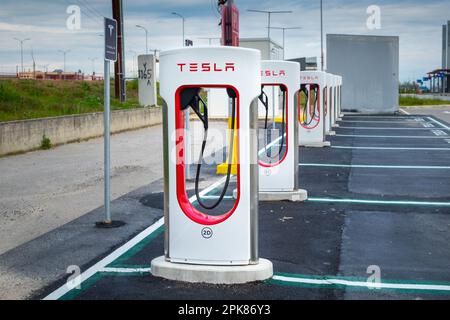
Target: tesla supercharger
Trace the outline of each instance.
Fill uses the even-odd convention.
[[[326,117],[325,112],[326,92],[326,73],[319,71],[302,71],[300,74],[301,79],[300,80],[301,85],[298,93],[297,106],[298,110],[299,136],[299,145],[309,147],[321,147],[330,146],[330,142],[326,141],[325,123]]]
[[[338,76],[338,115],[339,121],[342,120],[343,116],[342,109],[342,94],[343,78],[342,76]]]
[[[333,75],[333,88],[332,97],[333,101],[332,106],[333,106],[332,119],[332,127],[334,128],[339,127],[339,123],[338,125],[337,122],[339,118],[338,114],[339,102],[339,80],[337,75]]]
[[[259,258],[258,247],[258,176],[256,127],[257,123],[257,100],[260,93],[261,74],[260,52],[256,50],[231,47],[192,47],[162,52],[160,56],[160,77],[161,95],[164,100],[163,113],[164,163],[165,256],[152,260],[152,275],[164,278],[192,282],[225,283],[240,283],[267,279],[273,275],[272,265],[269,261]],[[237,152],[238,166],[236,177],[231,175],[229,169],[227,177],[205,189],[199,190],[201,166],[204,161],[205,144],[214,143],[207,139],[208,133],[208,111],[215,107],[204,100],[205,92],[208,88],[223,89],[228,95],[230,123],[228,153]],[[185,142],[187,134],[185,128],[185,110],[190,110],[193,118],[195,114],[203,125],[203,142],[197,167],[194,196],[188,197],[188,183],[185,175],[186,157]],[[219,191],[220,196],[214,197],[214,190]],[[231,196],[236,189],[237,197]]]
[[[299,165],[297,107],[297,93],[299,89],[300,77],[300,66],[298,62],[276,61],[262,61],[261,70],[261,77],[260,110],[263,109],[264,116],[259,125],[259,165],[260,201],[307,201],[307,191],[299,189],[299,180],[298,169]],[[269,123],[269,112],[271,108],[277,110],[281,120],[277,121],[275,131]],[[273,94],[278,99],[269,99],[269,92]]]
[[[326,135],[335,135],[335,133],[332,129],[333,123],[332,124],[333,118],[332,116],[334,107],[333,105],[334,79],[334,78],[332,74],[328,73],[326,73],[326,90],[325,111],[325,129]]]

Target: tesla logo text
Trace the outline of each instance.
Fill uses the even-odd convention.
[[[223,65],[216,63],[178,63],[177,65],[180,69],[181,73],[186,71],[191,72],[234,72],[235,70],[235,63],[226,63]]]
[[[261,76],[266,77],[279,77],[286,76],[286,71],[284,70],[274,71],[276,70],[262,70],[261,72]]]

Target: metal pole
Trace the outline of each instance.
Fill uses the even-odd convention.
[[[183,27],[182,25],[183,39],[183,46],[184,46],[186,45],[185,40],[185,19],[186,18],[182,17],[182,21]]]
[[[106,221],[104,222],[108,224],[112,222],[111,218],[110,203],[110,61],[105,60],[104,81],[104,202]]]
[[[148,56],[148,33],[147,29],[144,29],[146,34],[146,53]]]
[[[321,71],[324,71],[324,55],[323,30],[323,0],[320,0],[320,14],[321,32]]]
[[[22,73],[24,72],[23,59],[23,41],[20,42],[21,46],[21,67]]]
[[[283,60],[285,60],[285,32],[286,28],[281,29],[283,30]]]

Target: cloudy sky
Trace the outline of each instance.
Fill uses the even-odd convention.
[[[20,54],[18,42],[13,38],[32,38],[24,44],[24,57],[26,69],[31,67],[31,50],[32,48],[39,69],[43,69],[46,64],[49,69],[63,68],[63,55],[58,50],[71,50],[67,57],[67,69],[91,72],[93,67],[90,59],[97,58],[94,66],[97,72],[101,72],[102,68],[103,41],[101,35],[103,28],[102,16],[111,16],[111,0],[0,0],[0,72],[13,72],[20,63]],[[442,26],[450,17],[450,0],[431,0],[427,1],[409,0],[324,0],[325,33],[365,34],[370,35],[400,35],[400,80],[412,80],[441,65],[441,38]],[[215,7],[216,0],[124,0],[127,68],[130,72],[133,68],[133,51],[144,54],[145,48],[144,32],[136,27],[136,23],[145,26],[149,31],[149,46],[153,49],[167,49],[177,47],[182,43],[181,34],[181,19],[171,14],[174,10],[186,16],[186,37],[193,40],[196,45],[208,45],[208,41],[200,38],[220,36],[219,17]],[[266,15],[248,12],[247,9],[276,10],[293,10],[293,14],[273,15],[272,26],[289,27],[302,27],[301,30],[286,31],[286,58],[320,56],[319,0],[235,0],[241,12],[241,37],[264,37],[267,33],[267,20]],[[378,5],[381,9],[381,30],[368,30],[366,23],[368,16],[366,9],[372,5]],[[69,30],[66,25],[69,15],[66,11],[71,4],[81,7],[81,30]],[[282,43],[282,33],[278,30],[272,30],[272,36],[275,41]]]

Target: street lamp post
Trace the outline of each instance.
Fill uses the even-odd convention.
[[[321,33],[321,71],[324,71],[324,47],[323,30],[323,0],[320,0],[320,15]]]
[[[250,9],[248,10],[249,12],[264,13],[268,15],[268,39],[270,42],[271,19],[271,15],[274,14],[283,14],[292,13],[292,11],[276,11],[258,10]]]
[[[14,39],[20,43],[21,53],[21,70],[22,74],[24,72],[23,57],[23,43],[26,41],[32,40],[29,38],[23,39],[15,38]]]
[[[57,50],[61,53],[63,53],[64,59],[64,64],[63,71],[66,72],[66,57],[67,53],[68,53],[72,50]]]
[[[182,39],[183,43],[182,45],[184,48],[185,44],[185,17],[182,15],[176,12],[172,12],[172,14],[177,16],[181,18],[182,20],[182,25],[183,41]]]
[[[144,27],[140,25],[136,25],[137,28],[140,28],[144,30],[146,35],[146,54],[148,54],[148,30]]]
[[[95,73],[95,61],[99,59],[97,58],[89,58],[89,59],[92,63],[93,76]]]
[[[191,151],[190,124],[190,114],[189,109],[185,109],[185,128],[187,133],[187,137],[185,141],[186,159],[188,159],[188,162],[185,168],[185,171],[186,179],[189,180],[191,179],[191,173],[190,169],[191,159]],[[185,45],[185,17],[182,15],[176,12],[172,12],[172,15],[179,16],[182,20],[182,29],[183,37],[182,41],[183,41],[182,47],[186,46]]]
[[[133,73],[137,72],[136,63],[137,56],[137,52],[133,50],[129,50],[129,52],[133,54],[133,64],[132,62],[133,69]]]
[[[273,29],[282,30],[283,34],[283,60],[285,60],[285,32],[286,30],[303,29],[300,27],[270,27]]]

